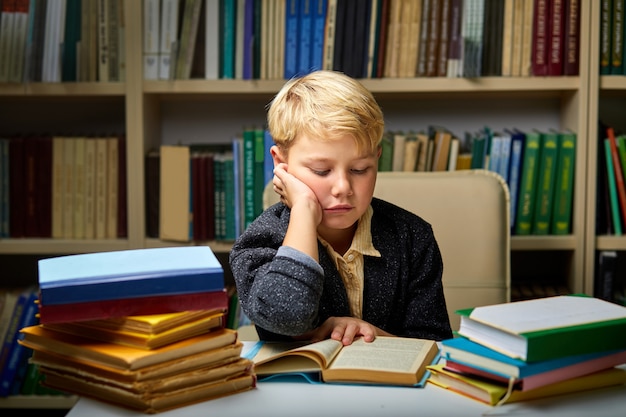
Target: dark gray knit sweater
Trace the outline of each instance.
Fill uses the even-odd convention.
[[[326,249],[318,242],[320,261],[319,265],[309,257],[294,250],[283,248],[279,251],[289,222],[290,210],[280,202],[263,212],[236,241],[230,254],[230,264],[243,310],[255,324],[261,340],[282,340],[313,330],[331,316],[350,316],[348,299],[342,279]],[[418,216],[387,202],[374,198],[372,202],[373,214],[371,225],[374,247],[381,253],[381,257],[364,256],[364,289],[362,319],[394,335],[440,340],[452,337],[441,281],[443,267],[441,255],[430,225]]]

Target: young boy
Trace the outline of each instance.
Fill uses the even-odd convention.
[[[380,143],[384,128],[383,114],[371,93],[350,77],[334,71],[318,71],[287,82],[273,100],[268,111],[268,126],[275,143],[271,150],[274,166],[273,188],[282,201],[264,211],[235,242],[229,259],[243,310],[255,325],[261,340],[283,340],[296,339],[321,340],[330,337],[348,345],[358,336],[369,342],[380,334],[441,340],[452,337],[442,286],[442,258],[430,225],[419,217],[389,203],[373,197],[381,148]]]

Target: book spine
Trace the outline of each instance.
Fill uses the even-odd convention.
[[[557,176],[555,186],[555,193],[551,229],[551,233],[555,235],[564,235],[570,233],[574,177],[575,172],[576,152],[576,134],[571,132],[561,133],[559,139],[559,145],[557,169]]]
[[[519,194],[516,223],[515,228],[515,234],[520,235],[527,235],[531,234],[535,202],[535,196],[539,159],[539,154],[541,146],[541,135],[536,132],[528,132],[526,136],[524,147],[524,151],[522,173]]]
[[[610,141],[607,137],[604,141],[605,153],[605,158],[608,181],[608,188],[613,228],[614,234],[618,236],[622,235],[622,222],[620,216],[620,212],[615,175],[614,176],[614,171]]]
[[[205,9],[205,17],[206,21],[205,28],[205,79],[218,79],[220,71],[219,66],[219,62],[220,22],[220,0],[206,0]]]
[[[243,169],[244,191],[244,229],[246,229],[255,218],[255,187],[254,183],[255,167],[255,138],[254,129],[246,129],[243,133]]]
[[[220,55],[221,69],[220,78],[229,79],[235,79],[235,58],[236,18],[236,0],[224,0],[224,2],[219,5],[224,7],[223,8],[221,16],[221,25],[222,29],[220,32],[222,36],[222,40],[220,50],[221,51]]]
[[[548,0],[535,0],[533,32],[532,51],[532,76],[544,76],[548,75],[548,38],[550,7]]]
[[[18,341],[22,339],[19,330],[25,327],[31,326],[35,324],[37,320],[36,316],[37,310],[37,293],[33,291],[25,293],[23,303],[18,307],[22,310],[16,310],[14,323],[17,323],[17,327],[11,327],[12,333],[7,333],[5,340],[5,346],[9,346],[8,348],[6,360],[2,369],[2,373],[0,377],[0,397],[6,397],[11,393],[12,385],[21,365],[23,364],[23,355],[28,353],[27,348],[21,345]]]
[[[297,66],[299,75],[303,75],[309,73],[311,69],[311,63],[310,59],[311,53],[312,38],[313,4],[314,0],[299,0],[299,13],[298,30],[299,42],[297,50],[298,54]]]
[[[611,50],[612,28],[612,0],[600,0],[600,56],[600,74],[607,75],[611,73]]]
[[[313,14],[311,47],[310,62],[310,70],[313,71],[321,70],[323,67],[324,45],[326,17],[327,12],[328,0],[313,0]]]
[[[622,225],[626,220],[626,183],[624,177],[616,139],[613,127],[609,127],[607,130],[607,134],[610,144],[612,164],[614,169],[613,176],[614,176],[621,215]]]
[[[517,204],[519,196],[520,182],[522,162],[524,139],[523,134],[516,134],[518,133],[512,135],[511,142],[511,159],[509,175],[510,204],[510,224],[511,230],[513,233],[517,212]]]
[[[564,3],[565,0],[552,0],[550,3],[551,10],[550,17],[550,21],[547,48],[548,61],[547,75],[554,76],[563,75],[563,60],[565,36],[564,37],[565,24],[565,20],[564,16],[565,12]]]
[[[567,0],[566,4],[565,19],[565,25],[564,64],[563,74],[567,76],[575,76],[579,74],[580,40],[580,0]]]
[[[539,167],[535,200],[536,200],[532,234],[537,235],[545,235],[549,233],[552,212],[553,194],[558,153],[558,134],[555,132],[549,132],[544,135],[540,152]]]
[[[158,79],[165,80],[173,79],[173,63],[177,61],[172,59],[172,51],[177,49],[172,47],[177,41],[178,37],[179,7],[179,0],[161,0],[161,22],[159,34],[158,69]]]
[[[285,20],[285,54],[284,79],[290,79],[295,77],[298,71],[298,54],[299,36],[298,23],[299,9],[297,0],[287,0]]]
[[[254,34],[254,0],[245,0],[244,21],[244,29],[243,50],[240,52],[243,56],[243,69],[242,78],[246,80],[253,79],[254,51],[254,41],[255,43]]]

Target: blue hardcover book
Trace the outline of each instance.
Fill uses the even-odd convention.
[[[508,182],[510,193],[510,219],[511,231],[515,230],[514,229],[516,212],[517,210],[520,182],[522,162],[525,134],[517,130],[509,132],[511,136],[511,154],[509,168]]]
[[[299,21],[298,25],[299,35],[298,58],[298,75],[304,75],[310,72],[311,68],[310,61],[311,54],[312,36],[313,6],[314,0],[299,0]]]
[[[311,0],[313,5],[312,21],[311,32],[312,32],[310,56],[310,71],[322,70],[323,66],[324,45],[325,39],[325,33],[326,17],[328,5],[328,0]]]
[[[21,345],[18,341],[23,337],[19,331],[25,327],[31,326],[36,324],[37,305],[36,303],[38,296],[36,290],[25,291],[21,296],[15,311],[15,319],[14,323],[17,323],[17,327],[11,328],[6,337],[4,346],[7,348],[6,362],[2,368],[0,379],[0,397],[6,397],[11,393],[13,382],[20,369],[20,366],[24,365],[23,356],[29,352],[27,348]]]
[[[290,79],[296,76],[298,69],[298,53],[299,39],[298,20],[299,11],[298,0],[287,0],[285,18],[285,41],[284,64],[284,79]]]
[[[274,141],[269,131],[270,130],[265,129],[264,132],[264,184],[268,184],[273,178],[273,170],[274,166],[273,159],[270,152],[270,148],[274,145]]]
[[[253,79],[254,51],[254,34],[255,30],[254,25],[254,0],[245,0],[244,21],[244,47],[242,52],[243,56],[243,79],[248,80]]]
[[[205,246],[175,247],[140,249],[105,252],[63,256],[40,260],[38,264],[39,274],[40,301],[42,305],[58,305],[81,302],[88,302],[160,295],[190,294],[200,292],[221,291],[224,287],[223,268],[211,249]]]

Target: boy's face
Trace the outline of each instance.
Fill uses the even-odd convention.
[[[309,187],[315,194],[323,210],[323,218],[318,230],[323,237],[326,231],[331,232],[340,229],[347,229],[352,227],[366,210],[372,199],[376,180],[378,155],[359,153],[354,138],[348,135],[332,141],[319,140],[302,134],[293,144],[289,150],[287,163],[289,172]]]

